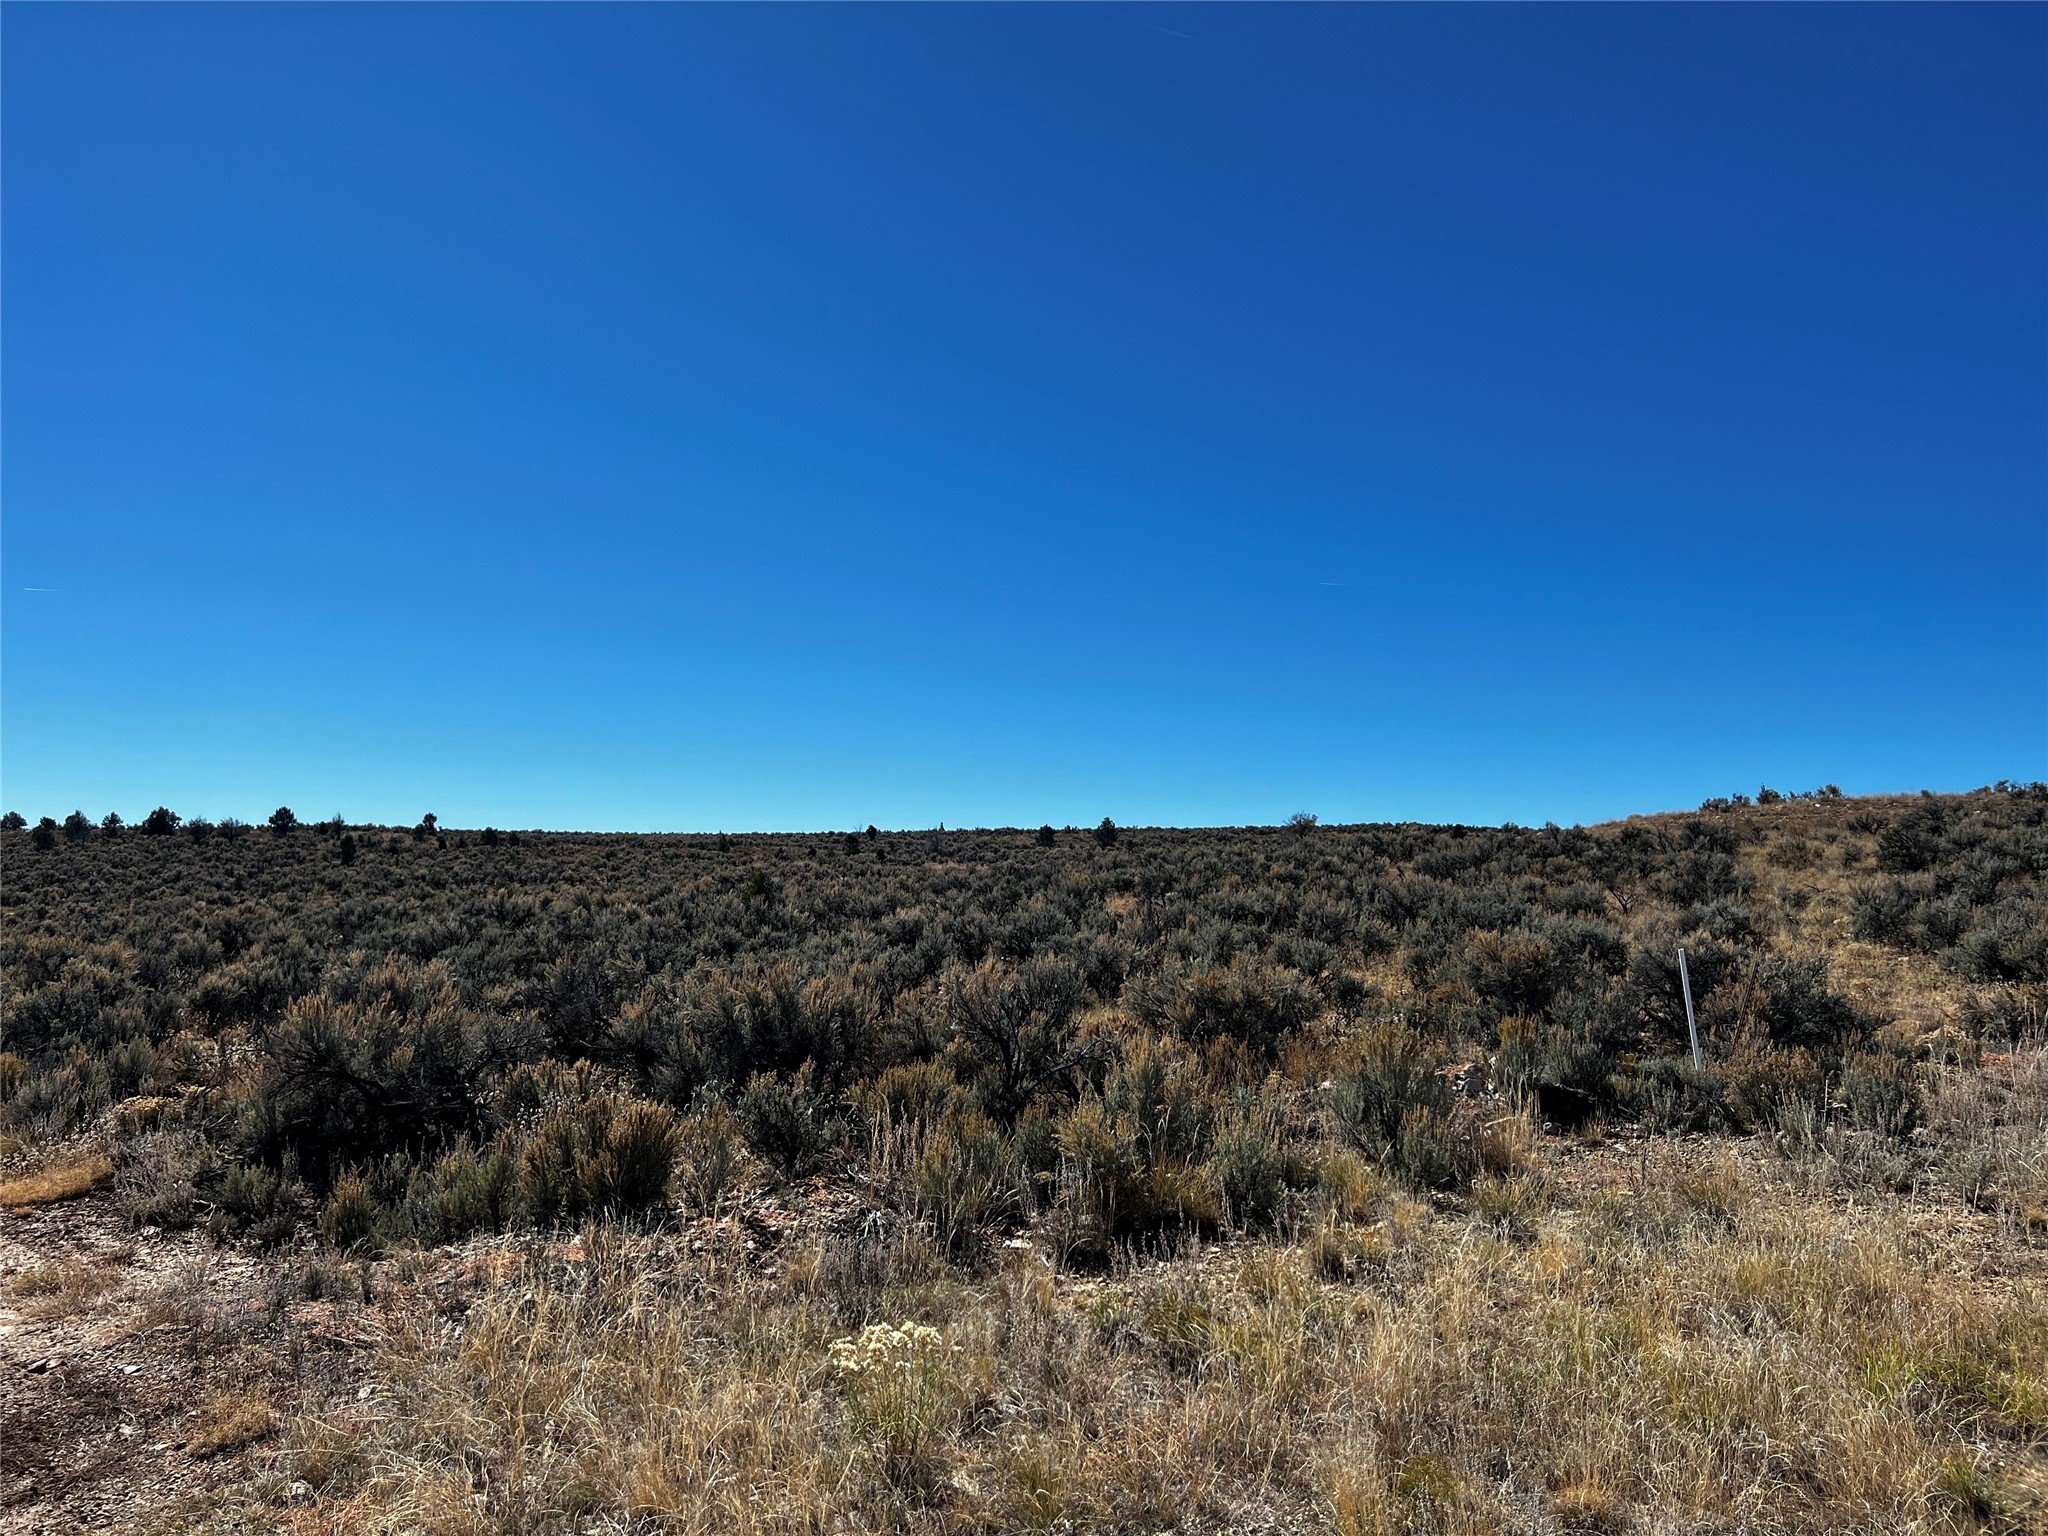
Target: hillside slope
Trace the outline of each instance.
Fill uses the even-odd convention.
[[[0,836],[5,913],[0,1490],[6,1528],[584,1529],[2022,1530],[2041,1520],[2048,1402],[2048,1064],[2043,1045],[2048,793],[2004,787],[1968,796],[1783,800],[1579,829],[1373,827],[624,838],[360,828]],[[1692,1067],[1676,963],[1685,948],[1707,1064]]]

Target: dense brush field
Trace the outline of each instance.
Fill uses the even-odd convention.
[[[1762,796],[1596,828],[1326,826],[619,837],[324,825],[57,824],[1,831],[0,1118],[17,1338],[104,1338],[121,1315],[184,1343],[210,1394],[152,1454],[164,1476],[83,1472],[24,1426],[91,1391],[52,1368],[13,1392],[18,1465],[0,1465],[0,1498],[20,1519],[310,1530],[1901,1531],[2041,1528],[2048,1428],[2048,787],[2003,785],[1961,797]],[[1677,962],[1685,949],[1706,1066],[1692,1065]]]

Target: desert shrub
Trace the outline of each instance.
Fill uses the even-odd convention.
[[[1098,1050],[1077,1038],[1077,1017],[1086,993],[1080,972],[1067,962],[1039,958],[1012,969],[993,961],[949,977],[944,990],[947,1023],[972,1067],[981,1104],[1000,1124],[1012,1123],[1035,1097],[1071,1095],[1079,1068],[1096,1057]]]
[[[1695,930],[1686,943],[1702,1043],[1728,1042],[1759,1036],[1783,1048],[1805,1050],[1831,1060],[1868,1039],[1875,1022],[1830,987],[1825,957],[1793,958],[1757,947],[1744,912],[1739,927],[1721,925],[1721,934]],[[1687,1048],[1688,1037],[1674,942],[1659,941],[1641,948],[1631,958],[1627,994],[1642,1018],[1648,1039],[1672,1053]],[[1711,912],[1684,914],[1688,921],[1710,920]]]
[[[1774,867],[1790,870],[1808,869],[1818,863],[1822,854],[1822,848],[1802,837],[1793,836],[1785,839],[1772,846],[1765,858]]]
[[[1286,1192],[1289,1163],[1285,1148],[1285,1106],[1265,1094],[1240,1093],[1231,1107],[1218,1121],[1208,1159],[1208,1172],[1227,1203],[1228,1214],[1240,1225],[1255,1228],[1270,1225],[1281,1211]]]
[[[1759,961],[1754,975],[1763,992],[1762,1021],[1771,1040],[1786,1048],[1836,1052],[1868,1036],[1874,1023],[1845,997],[1829,989],[1827,961],[1823,958],[1795,959],[1768,954]]]
[[[1126,1226],[1142,1225],[1153,1215],[1142,1180],[1143,1169],[1134,1144],[1097,1098],[1082,1102],[1064,1118],[1059,1128],[1060,1170],[1060,1229],[1074,1249],[1103,1251]]]
[[[2039,900],[2030,895],[2007,898],[1974,912],[1967,928],[1956,937],[1951,954],[1942,956],[1946,964],[1964,976],[1977,981],[2040,984],[2048,981],[2048,916]]]
[[[6,1103],[6,1123],[41,1139],[55,1139],[75,1131],[106,1106],[111,1096],[104,1088],[104,1072],[91,1063],[74,1060],[50,1071],[31,1070]]]
[[[736,1104],[736,1115],[750,1149],[785,1180],[798,1180],[818,1170],[845,1133],[845,1122],[834,1101],[821,1089],[808,1064],[789,1077],[778,1077],[764,1073],[753,1076]]]
[[[1224,965],[1193,969],[1172,966],[1137,984],[1128,1001],[1141,1021],[1191,1043],[1201,1045],[1221,1038],[1239,1041],[1256,1054],[1270,1054],[1283,1039],[1315,1015],[1320,1003],[1299,971],[1265,964],[1241,953]]]
[[[415,1236],[431,1242],[454,1242],[481,1232],[501,1232],[512,1224],[518,1212],[519,1151],[509,1134],[480,1150],[462,1142],[443,1153],[430,1167],[413,1176],[405,1196],[405,1214]]]
[[[1350,1066],[1333,1081],[1326,1101],[1331,1123],[1340,1139],[1413,1188],[1453,1188],[1468,1180],[1477,1159],[1476,1128],[1454,1114],[1451,1087],[1441,1072],[1441,1048],[1421,1037],[1402,1021],[1374,1025],[1356,1045]]]
[[[526,1214],[536,1225],[549,1226],[600,1216],[640,1220],[665,1208],[673,1177],[678,1135],[672,1112],[658,1104],[608,1093],[595,1095],[578,1105],[558,1107],[541,1122],[522,1153],[518,1191]]]
[[[1199,1158],[1208,1143],[1215,1112],[1203,1091],[1201,1070],[1192,1055],[1175,1043],[1140,1035],[1126,1042],[1104,1079],[1098,1095],[1108,1114],[1123,1126],[1144,1165],[1188,1164]]]
[[[1507,1093],[1540,1097],[1547,1089],[1581,1097],[1590,1104],[1609,1098],[1610,1059],[1587,1031],[1556,1025],[1544,1025],[1523,1016],[1503,1019],[1491,1072],[1495,1085]]]
[[[1749,895],[1753,884],[1751,877],[1740,869],[1732,850],[1710,847],[1691,847],[1677,853],[1663,868],[1656,881],[1660,894],[1673,905],[1681,908],[1700,905],[1723,899],[1739,900]]]
[[[2038,893],[2041,874],[2048,868],[2048,820],[2030,796],[1992,793],[1959,800],[1933,800],[1917,805],[1878,837],[1878,869],[1893,876],[1856,892],[1853,925],[1858,937],[1933,953],[1945,967],[1978,981],[2048,982],[2048,925]]]
[[[1904,1136],[1920,1124],[1922,1117],[1922,1093],[1913,1062],[1887,1052],[1859,1052],[1846,1060],[1838,1090],[1852,1125],[1895,1138]]]
[[[1898,945],[1907,943],[1912,938],[1917,904],[1911,892],[1897,881],[1857,888],[1852,897],[1852,930],[1856,938],[1867,942]]]
[[[1711,1067],[1696,1068],[1689,1057],[1655,1056],[1639,1062],[1624,1084],[1626,1101],[1648,1128],[1661,1132],[1706,1130],[1717,1126],[1725,1120],[1725,1079]]]
[[[566,1063],[550,1057],[536,1062],[521,1063],[505,1074],[498,1091],[496,1109],[499,1116],[509,1122],[535,1116],[563,1105],[581,1103],[598,1091],[596,1071],[588,1061]]]
[[[1470,1130],[1449,1113],[1419,1106],[1408,1109],[1385,1163],[1394,1175],[1415,1189],[1448,1189],[1463,1186],[1469,1179],[1476,1161],[1476,1146]]]
[[[1999,987],[1987,993],[1975,993],[1965,999],[1961,1012],[1962,1026],[1975,1038],[1985,1040],[2017,1041],[2025,1036],[2048,1034],[2048,987],[2019,985]],[[4,1099],[4,1075],[0,1075],[0,1099]]]
[[[12,858],[0,890],[0,1090],[6,1131],[28,1140],[104,1126],[122,1147],[167,1130],[205,1136],[206,1154],[135,1165],[119,1197],[174,1222],[213,1208],[232,1164],[260,1163],[284,1189],[358,1170],[395,1234],[448,1239],[523,1210],[527,1144],[557,1115],[609,1093],[663,1102],[678,1115],[684,1200],[703,1210],[746,1171],[736,1134],[784,1178],[823,1168],[853,1119],[890,1125],[867,1172],[906,1216],[926,1208],[964,1258],[973,1232],[1037,1208],[1110,1244],[1222,1215],[1262,1222],[1274,1190],[1304,1177],[1309,1135],[1241,1098],[1279,1060],[1299,1083],[1335,1078],[1322,1120],[1351,1124],[1346,1156],[1380,1180],[1431,1183],[1467,1156],[1464,1113],[1421,1077],[1367,1087],[1339,1032],[1390,989],[1434,1064],[1500,1032],[1493,1078],[1560,1126],[1613,1098],[1653,1125],[1770,1127],[1781,1103],[1844,1104],[1815,1163],[1882,1181],[1901,1157],[1965,1184],[1972,1156],[1997,1166],[1982,1198],[2015,1223],[2044,1203],[2033,1143],[2001,1120],[1995,1146],[1928,1131],[1907,1144],[1866,1129],[1913,1116],[1882,1081],[1859,1087],[1876,1034],[1813,961],[1782,958],[1781,906],[1753,907],[1742,874],[1750,820],[1732,798],[1717,814],[1590,829],[1321,827],[1301,841],[1264,829],[1154,830],[1102,853],[1084,833],[1035,843],[1030,830],[865,836],[854,858],[841,838],[502,836],[321,824],[316,835],[189,838],[94,834],[32,857],[26,826],[4,834]],[[1865,940],[1916,949],[1968,979],[1964,1023],[1989,1044],[2040,1032],[2048,800],[2003,789],[1879,810],[1817,814],[1769,837],[1767,856],[1800,866],[1830,837],[1853,853],[1902,822],[1855,906]],[[1673,957],[1686,945],[1711,1067],[1692,1073]],[[245,1232],[298,1206],[239,1186],[216,1229]],[[1131,1021],[1167,1037],[1113,1060]]]
[[[1780,1154],[1795,1161],[1805,1162],[1820,1158],[1828,1148],[1828,1125],[1826,1104],[1822,1097],[1801,1095],[1786,1096],[1774,1102],[1765,1123],[1773,1142]]]
[[[1180,1162],[1146,1162],[1131,1124],[1108,1111],[1100,1100],[1090,1096],[1064,1117],[1059,1132],[1060,1163],[1057,1202],[1051,1229],[1070,1253],[1104,1255],[1123,1237],[1149,1232],[1172,1223],[1209,1224],[1220,1216],[1217,1193],[1203,1166]]]
[[[858,1087],[850,1096],[854,1108],[867,1120],[885,1116],[893,1124],[936,1125],[949,1114],[964,1108],[964,1096],[957,1080],[940,1062],[926,1061],[890,1067]]]
[[[806,1068],[823,1091],[836,1093],[867,1058],[878,1021],[875,996],[857,979],[849,975],[805,976],[797,966],[787,963],[727,976],[697,977],[684,990],[672,1017],[664,1022],[655,1044],[663,1096],[671,1102],[686,1102],[705,1084],[743,1084],[760,1074],[789,1077]]]
[[[1220,1215],[1219,1193],[1204,1160],[1214,1113],[1200,1093],[1198,1069],[1184,1051],[1147,1036],[1129,1042],[1098,1091],[1088,1094],[1059,1125],[1059,1224],[1069,1246],[1078,1251],[1103,1253],[1119,1238],[1174,1223],[1213,1224]]]
[[[1940,854],[1947,818],[1940,806],[1917,806],[1880,832],[1877,841],[1877,861],[1880,869],[1893,873],[1914,873],[1928,868]]]
[[[333,1248],[347,1253],[374,1253],[381,1245],[384,1215],[361,1174],[351,1172],[342,1175],[336,1182],[319,1215],[317,1224],[322,1238]]]
[[[215,1167],[216,1157],[203,1138],[189,1131],[171,1130],[150,1132],[114,1143],[113,1156],[115,1203],[122,1216],[131,1226],[176,1229],[190,1226],[196,1219],[198,1182]]]
[[[206,1229],[217,1237],[245,1236],[262,1246],[272,1246],[287,1240],[297,1228],[299,1197],[293,1181],[264,1166],[239,1163],[227,1166],[202,1189],[214,1207]]]
[[[1371,1026],[1357,1042],[1347,1069],[1332,1082],[1327,1101],[1333,1128],[1342,1141],[1373,1159],[1386,1159],[1400,1138],[1404,1122],[1412,1109],[1441,1117],[1450,1110],[1451,1088],[1437,1070],[1442,1063],[1441,1048],[1424,1039],[1403,1021],[1387,1021]]]
[[[715,1214],[739,1185],[745,1162],[745,1138],[739,1123],[727,1106],[715,1101],[681,1123],[677,1135],[677,1185],[687,1209],[700,1214]]]
[[[663,1106],[637,1100],[599,1100],[608,1105],[601,1133],[586,1108],[585,1119],[587,1151],[580,1178],[586,1209],[593,1213],[618,1217],[631,1217],[657,1209],[666,1204],[673,1176],[677,1139],[673,1115]]]
[[[1816,1105],[1824,1098],[1825,1074],[1809,1053],[1801,1049],[1787,1050],[1753,1038],[1740,1042],[1717,1067],[1722,1084],[1722,1104],[1732,1124],[1738,1129],[1764,1129],[1775,1123],[1780,1107],[1793,1101]]]
[[[942,1121],[925,1140],[915,1171],[915,1201],[918,1212],[929,1221],[941,1245],[956,1257],[969,1252],[981,1231],[1016,1212],[1020,1204],[1020,1188],[1002,1136],[993,1122],[980,1112],[970,1112]]]
[[[1495,1013],[1541,1017],[1575,974],[1577,957],[1543,932],[1523,928],[1507,933],[1474,931],[1462,946],[1457,969],[1483,1005]]]
[[[168,1076],[167,1064],[147,1039],[137,1036],[123,1040],[106,1053],[105,1062],[109,1094],[114,1098],[123,1100],[157,1092],[165,1083]]]
[[[114,1105],[107,1115],[107,1127],[116,1137],[134,1137],[162,1128],[177,1112],[178,1102],[166,1096],[151,1095],[129,1097]]]
[[[380,999],[362,1004],[337,1001],[323,991],[297,1000],[265,1041],[264,1070],[248,1107],[247,1133],[255,1152],[275,1162],[289,1156],[322,1181],[341,1166],[398,1147],[429,1149],[480,1130],[488,1054],[481,1021],[464,1008],[451,985],[405,1012]]]
[[[1059,1144],[1059,1119],[1042,1104],[1026,1112],[1009,1130],[1009,1148],[1021,1186],[1027,1193],[1050,1186],[1055,1181],[1060,1161]]]

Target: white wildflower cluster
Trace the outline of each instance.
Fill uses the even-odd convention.
[[[850,1377],[874,1376],[891,1370],[910,1371],[920,1360],[947,1351],[939,1330],[912,1321],[897,1325],[880,1323],[868,1325],[857,1335],[839,1338],[829,1346],[829,1355],[836,1370]],[[958,1353],[958,1346],[953,1346],[951,1352]]]

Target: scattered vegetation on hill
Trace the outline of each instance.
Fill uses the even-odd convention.
[[[2048,791],[2004,787],[1970,796],[1868,804],[1827,795],[1598,828],[1324,827],[1302,814],[1283,829],[932,833],[740,838],[580,836],[302,825],[281,807],[261,833],[154,812],[136,831],[71,815],[55,841],[6,836],[2,1096],[16,1134],[48,1142],[110,1119],[121,1130],[119,1186],[142,1220],[200,1220],[277,1241],[339,1199],[358,1242],[662,1212],[678,1147],[725,1164],[744,1156],[783,1179],[880,1159],[908,1207],[944,1226],[956,1248],[1050,1211],[1078,1246],[1098,1252],[1161,1227],[1269,1224],[1314,1186],[1321,1149],[1339,1144],[1419,1189],[1463,1187],[1479,1166],[1480,1118],[1442,1069],[1456,1063],[1564,1124],[1600,1115],[1738,1132],[1834,1118],[1903,1135],[1922,1117],[1911,1057],[1931,1047],[1834,985],[1814,919],[1846,906],[1854,938],[1931,958],[1959,979],[2006,986],[1997,1003],[2022,1023],[2048,983]],[[1677,964],[1685,948],[1707,1064],[1693,1067]]]
[[[1229,1527],[1251,1504],[1337,1531],[1625,1528],[1641,1511],[1678,1509],[1756,1530],[1997,1527],[2023,1522],[2048,1409],[2039,1254],[2047,1240],[2048,787],[2003,785],[1967,796],[1867,800],[1771,794],[1592,829],[1322,825],[1304,812],[1284,827],[624,837],[340,825],[72,818],[6,825],[0,1089],[11,1210],[107,1199],[134,1232],[196,1233],[329,1276],[451,1244],[509,1235],[456,1334],[431,1306],[376,1361],[396,1390],[372,1412],[224,1410],[208,1455],[285,1430],[282,1464],[350,1529],[567,1530],[591,1516],[677,1529],[813,1529],[829,1510],[863,1528]],[[1954,1284],[1909,1214],[1927,1200],[2001,1258]],[[849,1220],[750,1244],[746,1222],[850,1200]],[[1658,1136],[1703,1132],[1744,1139],[1709,1157],[1655,1150]],[[1601,1126],[1649,1135],[1635,1161],[1599,1158]],[[1704,1061],[1694,1065],[1677,959],[1684,949]]]

